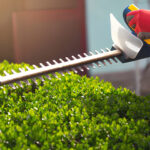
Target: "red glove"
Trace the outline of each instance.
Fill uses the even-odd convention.
[[[146,10],[140,9],[141,10],[132,11],[127,14],[127,16],[126,20],[129,26],[136,32],[138,37],[143,40],[146,39],[150,39],[150,10]]]

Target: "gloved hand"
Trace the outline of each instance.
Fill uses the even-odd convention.
[[[137,35],[137,37],[138,37],[142,40],[146,39],[150,39],[150,10],[146,10],[141,9],[133,11],[132,11],[128,13],[127,12],[126,21],[129,26],[129,27],[133,29]]]

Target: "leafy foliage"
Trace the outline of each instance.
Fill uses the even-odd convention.
[[[27,85],[23,82],[23,89],[16,84],[19,88],[14,89],[7,85],[0,87],[0,148],[5,150],[6,149],[71,149],[69,150],[78,149],[80,150],[85,149],[93,150],[94,149],[108,150],[106,149],[115,150],[146,150],[150,149],[150,101],[149,97],[141,97],[137,96],[129,90],[120,88],[116,89],[110,83],[102,81],[98,79],[84,77],[71,73],[71,75],[65,74],[65,76],[57,75],[58,79],[51,75],[51,80],[46,79],[43,85],[41,80],[37,78],[37,85],[30,81],[31,85]],[[13,69],[17,71],[19,67],[25,67],[27,64],[9,64],[6,60],[0,64],[0,75],[5,70],[9,72]]]

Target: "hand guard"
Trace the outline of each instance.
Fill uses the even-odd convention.
[[[124,9],[123,14],[124,20],[134,35],[139,37],[139,38],[143,40],[143,46],[135,59],[127,59],[123,56],[119,57],[120,61],[124,63],[133,61],[145,58],[150,57],[150,25],[150,11],[148,10],[139,10],[134,4],[130,5]],[[129,17],[130,16],[129,22],[127,18],[128,17]]]

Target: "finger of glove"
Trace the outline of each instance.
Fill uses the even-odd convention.
[[[139,32],[137,36],[142,40],[146,39],[150,39],[150,32]]]
[[[141,39],[142,40],[146,39],[145,38],[145,36],[143,32],[139,32],[137,35],[137,37]]]
[[[137,19],[137,17],[135,16],[129,21],[128,25],[129,23],[129,27],[130,25],[131,27],[136,25]]]
[[[133,20],[134,15],[129,15],[131,16],[127,16],[126,19],[127,25],[131,20],[132,18]]]
[[[136,25],[135,31],[138,35],[140,31],[141,33],[142,31],[139,25],[139,24],[136,24]]]

